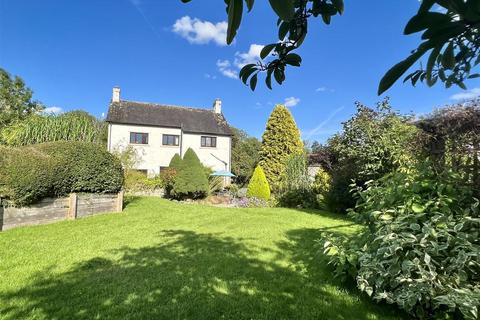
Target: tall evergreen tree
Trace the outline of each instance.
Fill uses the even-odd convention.
[[[262,137],[262,144],[260,154],[260,165],[263,169],[266,175],[268,181],[272,189],[277,190],[279,179],[285,169],[287,160],[290,155],[303,152],[303,143],[300,136],[300,132],[288,108],[282,105],[277,105],[274,109],[269,118],[266,125],[266,129]]]

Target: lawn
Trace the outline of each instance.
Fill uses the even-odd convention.
[[[399,319],[401,313],[392,306],[375,304],[356,290],[353,285],[345,285],[335,280],[323,257],[317,240],[324,231],[351,234],[358,228],[342,217],[320,212],[308,212],[290,209],[228,209],[175,203],[155,198],[137,198],[132,200],[122,214],[110,214],[40,226],[15,229],[0,233],[0,319],[9,319],[361,319]]]

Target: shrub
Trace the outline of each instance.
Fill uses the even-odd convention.
[[[53,196],[54,192],[53,186],[57,180],[55,172],[55,165],[51,158],[45,154],[33,148],[30,147],[26,148],[2,148],[0,164],[0,198],[6,199],[10,204],[20,206],[34,203],[46,197]]]
[[[413,173],[397,172],[388,175],[376,182],[370,183],[367,190],[359,192],[360,200],[351,215],[367,225],[358,237],[344,244],[325,242],[326,250],[338,272],[353,275],[356,279],[358,288],[377,300],[383,300],[395,304],[420,318],[435,318],[440,315],[445,318],[445,313],[461,312],[466,319],[475,319],[480,303],[480,227],[480,214],[477,200],[473,198],[471,188],[463,187],[459,176],[448,171],[438,175],[427,166]]]
[[[223,177],[216,176],[212,176],[208,178],[209,183],[209,187],[208,194],[210,195],[214,193],[223,189],[223,185],[224,179]]]
[[[258,198],[267,201],[270,199],[270,187],[262,167],[257,166],[254,171],[253,175],[249,183],[247,191],[247,197],[252,198]]]
[[[0,171],[1,180],[0,184],[1,196],[18,206],[31,204],[45,197],[56,196],[64,196],[73,192],[111,193],[120,191],[123,181],[123,171],[120,163],[116,157],[92,143],[74,142],[55,142],[26,147],[12,148],[7,148],[2,157]]]
[[[169,165],[169,169],[170,168],[177,170],[181,167],[182,163],[182,159],[178,153],[176,153],[172,158],[170,161]]]
[[[161,176],[158,175],[154,177],[150,178],[146,177],[144,173],[135,170],[131,170],[125,173],[124,189],[128,192],[149,191],[154,191],[160,189],[164,187],[164,183]]]
[[[118,192],[122,186],[124,177],[122,167],[120,162],[113,154],[93,143],[81,142],[73,142],[59,141],[59,142],[40,144],[34,147],[48,155],[55,161],[57,179],[54,187],[55,195],[61,196],[73,192],[110,193]]]
[[[348,208],[352,208],[355,204],[355,200],[349,191],[353,182],[358,186],[364,186],[365,182],[377,179],[400,168],[409,166],[415,162],[416,145],[414,142],[418,133],[417,128],[412,124],[411,117],[401,115],[392,110],[389,104],[389,100],[385,99],[373,109],[356,102],[357,113],[350,119],[344,123],[342,132],[332,137],[328,142],[328,149],[334,161],[331,172],[332,178],[331,189],[328,195],[328,201],[335,212],[344,212]]]
[[[162,179],[165,192],[165,196],[169,197],[172,196],[172,191],[174,187],[176,177],[180,169],[182,164],[182,160],[179,154],[176,153],[172,158],[169,163],[169,167],[167,168],[162,169],[160,173],[160,178]]]
[[[316,208],[317,206],[316,194],[313,192],[307,170],[306,156],[302,153],[291,154],[287,159],[285,169],[280,180],[280,194],[278,200],[278,205],[284,207]]]
[[[283,192],[278,198],[278,206],[283,207],[296,208],[296,207],[313,209],[318,207],[317,196],[311,188],[298,188]]]
[[[130,170],[125,172],[124,184],[124,188],[126,192],[144,191],[146,189],[145,186],[145,182],[147,178],[144,173],[134,170]]]
[[[177,173],[172,191],[173,196],[180,199],[187,198],[195,199],[205,197],[208,192],[208,181],[204,167],[201,163],[196,154],[190,147],[186,152],[183,159],[178,172]]]
[[[318,205],[323,209],[327,209],[329,205],[328,204],[328,198],[327,198],[331,188],[331,175],[322,168],[321,167],[315,175],[314,180],[312,185],[312,189],[316,196]]]

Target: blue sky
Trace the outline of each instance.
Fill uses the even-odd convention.
[[[242,63],[254,59],[262,45],[276,41],[275,17],[266,0],[257,0],[252,12],[245,16],[234,45],[226,46],[224,40],[226,16],[222,1],[193,0],[190,4],[182,4],[180,0],[41,0],[0,0],[0,66],[13,74],[20,75],[35,92],[34,97],[48,106],[64,110],[83,109],[99,117],[106,112],[113,86],[120,85],[123,99],[191,106],[210,107],[217,96],[223,100],[223,112],[231,124],[260,138],[274,104],[288,102],[305,139],[324,141],[339,129],[342,121],[346,120],[355,112],[354,101],[360,101],[371,106],[381,99],[375,94],[379,80],[387,69],[408,55],[418,42],[418,36],[402,36],[403,26],[418,8],[418,0],[346,0],[346,10],[344,16],[334,18],[331,26],[326,26],[318,18],[311,22],[307,40],[299,51],[303,58],[302,68],[289,68],[286,82],[270,91],[260,81],[256,91],[252,92],[234,77]],[[469,91],[465,92],[458,88],[445,89],[440,85],[430,89],[420,84],[416,88],[400,82],[387,93],[397,110],[422,114],[461,98],[480,94],[480,80],[468,82]]]

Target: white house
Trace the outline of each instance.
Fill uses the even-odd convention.
[[[222,113],[220,99],[215,99],[212,109],[205,109],[120,100],[120,88],[115,86],[106,121],[108,125],[108,151],[123,150],[128,146],[133,146],[140,160],[135,168],[144,172],[149,176],[153,176],[159,173],[163,168],[168,167],[171,158],[177,153],[183,157],[188,148],[192,148],[196,153],[202,163],[216,171],[231,171],[231,158],[232,132]]]

